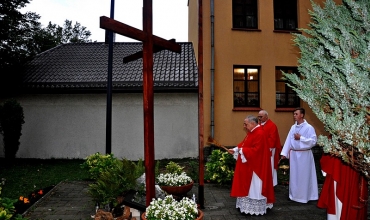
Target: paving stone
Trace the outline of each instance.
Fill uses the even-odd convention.
[[[278,220],[323,220],[327,219],[326,210],[317,208],[316,201],[311,201],[306,204],[298,203],[287,200],[288,196],[288,187],[279,185],[275,187],[275,192],[276,202],[271,210],[269,208],[266,214],[261,216],[249,215],[243,215],[235,207],[236,198],[230,197],[230,187],[220,186],[212,184],[205,184],[204,189],[205,206],[203,210],[204,214],[204,220],[225,220],[252,219],[265,220],[269,219]],[[60,219],[64,220],[75,219],[92,219],[91,216],[95,214],[95,205],[92,199],[87,193],[88,185],[91,182],[81,181],[73,181],[69,182],[62,182],[56,186],[38,202],[27,211],[25,216],[30,220],[39,220]],[[194,194],[197,196],[198,190],[197,183],[188,194],[189,196]],[[370,220],[370,202],[368,205],[368,220]]]

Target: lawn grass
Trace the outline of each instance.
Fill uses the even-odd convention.
[[[5,186],[3,187],[1,197],[6,197],[12,199],[17,199],[21,196],[27,196],[33,191],[53,186],[62,181],[69,180],[71,181],[76,180],[88,180],[89,176],[88,172],[79,166],[85,161],[81,159],[49,159],[45,160],[41,159],[16,159],[12,162],[7,162],[4,158],[0,158],[0,178],[6,178]]]
[[[0,179],[5,178],[6,180],[5,185],[2,190],[1,197],[6,197],[12,199],[17,199],[21,196],[26,196],[35,191],[49,187],[54,186],[62,181],[73,181],[90,180],[88,171],[79,166],[85,161],[81,159],[16,159],[12,162],[7,162],[4,158],[0,158]],[[184,166],[186,171],[193,177],[197,175],[195,165],[193,164],[199,160],[192,158],[188,158],[184,159],[165,159],[159,161],[159,169],[163,170],[170,160],[171,161],[177,162],[182,166]]]
[[[5,197],[13,199],[17,199],[21,196],[27,196],[33,191],[46,188],[52,186],[54,186],[62,181],[74,181],[89,180],[89,175],[87,171],[79,166],[85,161],[82,159],[16,159],[11,163],[7,162],[4,158],[0,158],[0,180],[5,177],[6,183],[2,190],[1,197]],[[185,170],[192,179],[197,180],[198,174],[198,159],[192,158],[187,158],[183,159],[166,159],[158,161],[160,170],[163,170],[170,160],[180,164],[181,166],[185,167]],[[315,158],[318,180],[319,183],[323,183],[324,179],[320,170],[319,158]],[[278,172],[279,184],[287,183],[289,180],[289,175],[283,175],[279,169]]]

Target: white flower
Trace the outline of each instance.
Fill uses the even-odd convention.
[[[165,186],[180,186],[188,184],[192,182],[192,179],[184,172],[183,171],[180,175],[173,173],[167,173],[165,174],[161,173],[161,174],[157,176],[157,181],[158,185]]]
[[[179,202],[174,199],[172,195],[168,195],[163,200],[159,198],[158,200],[153,199],[149,206],[146,209],[146,219],[149,220],[160,220],[158,219],[165,220],[194,220],[198,216],[198,212],[197,205],[194,201],[186,197],[179,201]]]

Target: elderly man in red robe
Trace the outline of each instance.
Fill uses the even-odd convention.
[[[275,201],[274,189],[273,187],[271,165],[270,159],[271,157],[270,149],[268,145],[266,136],[262,128],[258,123],[258,119],[254,116],[248,116],[244,121],[244,127],[247,131],[247,134],[243,141],[236,147],[227,151],[237,159],[232,186],[231,193],[230,195],[237,198],[236,204],[236,208],[239,208],[241,213],[260,215],[262,215],[266,213],[267,208],[272,208]]]
[[[280,140],[280,138],[276,124],[268,117],[268,112],[264,110],[260,110],[258,114],[258,119],[260,123],[260,124],[263,128],[267,137],[268,145],[270,147],[271,155],[272,176],[273,180],[273,186],[276,186],[278,183],[277,173],[281,150],[282,150],[282,146]]]

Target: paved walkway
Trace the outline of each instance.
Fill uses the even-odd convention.
[[[221,220],[256,219],[263,220],[267,219],[282,220],[304,219],[311,220],[326,220],[326,211],[316,207],[316,201],[311,201],[306,204],[297,203],[287,200],[288,196],[288,187],[280,185],[275,187],[276,202],[272,210],[268,210],[266,215],[260,216],[242,215],[235,207],[235,198],[229,197],[230,187],[214,185],[215,184],[205,184],[204,189],[205,204],[204,215],[204,220]],[[84,182],[75,181],[71,182],[62,182],[55,187],[51,191],[35,204],[26,212],[25,217],[31,220],[62,219],[62,220],[77,219],[91,219],[95,212],[94,203],[87,193],[88,186],[89,182]],[[198,188],[196,184],[188,195],[197,194]],[[370,220],[370,204],[368,204],[368,220]]]

